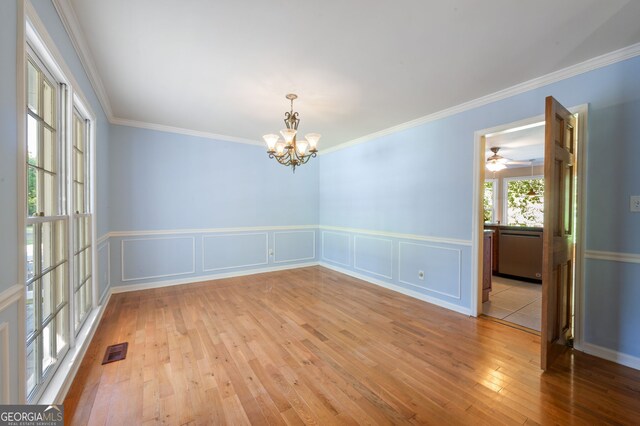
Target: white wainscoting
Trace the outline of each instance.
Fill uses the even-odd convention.
[[[18,386],[17,393],[18,403],[24,403],[25,395],[26,372],[25,359],[26,361],[25,345],[18,344],[14,354],[18,365],[11,367],[11,358],[12,354],[10,345],[11,333],[8,322],[3,322],[0,326],[0,367],[2,382],[0,387],[2,394],[0,400],[0,404],[16,403],[11,398],[10,380],[12,372],[17,368],[18,382]],[[16,328],[17,332],[16,338],[18,342],[24,342],[25,338],[25,285],[16,284],[7,289],[0,294],[0,313],[15,304],[17,308]]]
[[[462,250],[431,245],[407,242],[399,242],[399,252],[398,256],[399,272],[399,282],[409,286],[439,294],[457,299],[461,299],[461,288]],[[403,260],[407,256],[406,252],[412,249],[414,246],[413,250],[421,250],[434,251],[433,255],[423,254],[420,258],[420,263],[412,266],[410,271],[406,270],[410,267],[404,265]],[[452,292],[431,287],[429,283],[447,283],[450,279],[452,282]],[[410,278],[417,277],[418,269],[424,271],[424,280],[418,280]],[[449,259],[442,258],[441,255],[450,255]]]
[[[322,259],[337,264],[344,266],[351,267],[351,238],[349,234],[341,232],[325,231],[323,229],[321,236],[321,251]],[[343,244],[343,248],[346,253],[346,259],[338,260],[327,256],[325,248],[326,240],[332,238],[332,236],[337,236],[345,240],[341,243],[337,244]]]
[[[102,243],[98,244],[97,252],[98,264],[98,271],[100,276],[98,278],[98,285],[100,285],[102,279],[102,275],[106,273],[106,285],[104,291],[100,294],[99,299],[99,303],[103,302],[107,296],[111,285],[111,257],[110,242],[108,239],[102,241]],[[105,270],[100,269],[101,262],[100,261],[101,252],[106,249],[106,261]]]
[[[182,275],[194,274],[196,272],[195,265],[195,237],[191,236],[183,236],[179,237],[147,238],[127,239],[121,240],[121,278],[122,282],[147,279],[168,277]],[[186,268],[178,268],[173,272],[166,272],[164,273],[125,277],[126,263],[128,261],[125,248],[127,244],[131,245],[142,241],[153,241],[158,243],[162,242],[180,240],[191,241],[190,248],[191,250],[190,269]],[[137,259],[130,259],[131,262],[135,262],[137,264],[141,264],[145,259],[135,258]],[[156,264],[162,264],[170,259],[155,259],[157,260]],[[176,247],[172,246],[171,250],[178,251]]]
[[[308,260],[314,260],[316,256],[316,250],[315,231],[287,231],[285,232],[274,232],[274,263],[281,263]],[[292,244],[291,241],[296,236],[305,236],[304,238],[298,241],[298,250],[293,250],[293,252],[298,251],[302,251],[303,247],[307,250],[307,255],[296,257],[292,253],[291,246],[289,246],[287,252],[283,247],[284,243],[281,241],[289,240],[289,244]],[[280,253],[286,253],[281,257]]]
[[[389,239],[374,237],[355,235],[354,238],[354,269],[392,280],[393,278],[393,241]],[[384,248],[384,252],[379,252],[379,257],[384,259],[385,263],[388,262],[388,270],[380,270],[376,271],[371,269],[368,269],[362,265],[358,266],[358,260],[360,256],[364,256],[366,255],[361,253],[365,250],[361,248],[361,252],[357,251],[359,246],[358,241],[360,241],[360,247],[363,247],[365,243],[364,240],[375,241],[381,241],[389,246]],[[378,261],[377,264],[383,266],[382,262]],[[365,259],[360,258],[361,264]],[[368,249],[372,249],[371,245]]]
[[[0,376],[2,384],[1,390],[2,392],[2,398],[0,398],[0,404],[10,404],[10,362],[9,339],[9,327],[7,322],[3,322],[0,326],[0,346],[2,349],[0,353]]]
[[[268,254],[268,232],[261,232],[259,233],[222,234],[218,235],[206,235],[202,237],[202,268],[203,272],[209,272],[237,268],[267,265],[269,261]],[[235,255],[237,258],[235,262],[228,259],[222,264],[212,267],[208,267],[208,250],[212,250],[207,245],[207,240],[217,240],[226,247],[224,251],[228,254]],[[237,246],[228,243],[233,239],[237,240],[236,244],[241,243]],[[258,249],[260,253],[250,253],[251,249]],[[209,262],[216,259],[215,255],[213,258],[209,258]],[[249,259],[250,254],[255,257]],[[256,236],[264,238],[255,238]],[[245,259],[241,258],[245,255]]]

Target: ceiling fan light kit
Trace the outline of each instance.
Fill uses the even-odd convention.
[[[296,94],[287,94],[285,98],[291,101],[291,107],[290,111],[285,113],[285,117],[284,121],[286,128],[280,131],[283,140],[276,134],[269,134],[262,136],[266,144],[269,158],[276,159],[280,164],[292,167],[294,174],[296,167],[307,163],[311,158],[316,157],[318,151],[317,146],[321,135],[317,133],[312,133],[306,134],[304,139],[297,140],[297,131],[300,120],[298,112],[293,112],[293,101],[298,98]]]

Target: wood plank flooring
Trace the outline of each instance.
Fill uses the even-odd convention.
[[[539,337],[486,319],[470,318],[317,266],[308,268],[113,295],[65,401],[65,424],[117,425],[160,424],[321,424],[640,424],[640,372],[577,352],[567,352],[556,367],[544,374],[539,369]],[[127,360],[101,365],[106,346],[129,341]]]

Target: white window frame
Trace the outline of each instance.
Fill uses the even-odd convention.
[[[507,226],[511,226],[508,223],[508,183],[512,181],[532,180],[539,179],[544,179],[544,175],[526,175],[528,176],[506,177],[502,178],[502,191],[503,199],[502,208],[503,206],[502,214],[503,224]]]
[[[493,189],[492,212],[491,219],[489,223],[496,223],[498,219],[497,218],[498,214],[497,210],[498,198],[498,187],[499,179],[497,178],[493,178],[489,179],[485,179],[485,182],[492,182],[493,184]],[[484,198],[484,192],[483,194],[483,200]],[[483,188],[484,190],[484,185]]]
[[[66,355],[58,361],[45,381],[30,395],[26,395],[26,309],[21,309],[19,321],[19,336],[20,341],[18,373],[19,381],[19,403],[50,403],[59,397],[59,392],[64,386],[68,386],[67,377],[79,350],[86,341],[88,330],[95,321],[98,302],[97,297],[97,281],[96,224],[95,215],[96,211],[95,158],[96,118],[78,84],[30,1],[24,0],[18,2],[17,70],[16,81],[17,85],[18,137],[19,142],[17,163],[18,183],[18,225],[23,232],[19,233],[17,249],[23,259],[26,245],[27,203],[26,161],[27,157],[26,110],[27,106],[26,91],[26,68],[27,54],[29,47],[55,80],[68,88],[63,111],[61,107],[58,115],[65,118],[59,129],[62,144],[66,147],[67,169],[60,178],[67,189],[67,198],[63,200],[65,207],[64,212],[69,218],[67,250],[72,251],[72,234],[74,227],[71,221],[71,206],[72,199],[69,166],[69,157],[71,142],[71,118],[74,105],[90,122],[88,137],[89,188],[88,208],[93,216],[90,232],[92,244],[91,251],[92,275],[91,280],[92,300],[89,317],[78,330],[74,330],[73,311],[73,281],[70,275],[73,269],[73,259],[69,256],[68,277],[68,295],[69,311],[68,350]],[[19,268],[18,277],[23,286],[26,282],[26,262],[23,262],[23,267]]]

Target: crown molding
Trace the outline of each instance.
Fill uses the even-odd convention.
[[[113,115],[110,101],[101,78],[98,72],[89,47],[86,41],[78,19],[73,8],[68,0],[51,0],[59,16],[86,73],[105,114],[110,122]]]
[[[264,143],[257,140],[218,134],[207,132],[171,126],[133,120],[111,117],[109,121],[111,124],[153,130],[170,133],[179,134],[217,140],[253,145],[260,146],[264,146]]]
[[[635,57],[640,55],[640,42],[632,45],[595,57],[582,62],[527,81],[493,93],[422,117],[363,136],[334,146],[323,150],[318,155],[322,155],[363,143],[388,135],[444,118],[501,100],[566,79],[619,62]]]

